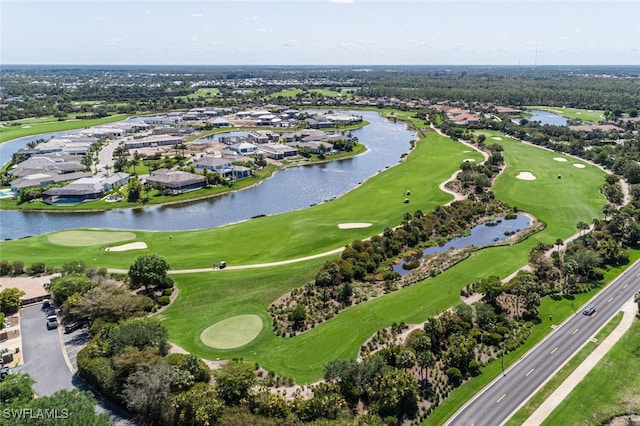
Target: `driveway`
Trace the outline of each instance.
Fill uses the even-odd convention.
[[[73,375],[63,355],[63,350],[61,340],[62,329],[48,330],[46,326],[46,317],[53,312],[48,309],[42,309],[42,303],[21,309],[20,314],[21,322],[20,326],[22,337],[22,348],[24,364],[14,369],[16,371],[23,371],[29,374],[35,381],[33,388],[37,396],[48,396],[62,389],[73,390],[81,381]]]
[[[42,304],[38,304],[20,309],[23,360],[24,364],[13,369],[13,372],[26,372],[37,382],[32,386],[37,396],[48,396],[62,389],[71,390],[75,388],[86,391],[91,389],[77,374],[76,360],[77,352],[89,342],[88,329],[84,328],[64,335],[62,325],[55,330],[47,330],[45,318],[53,312],[49,309],[43,309]],[[107,401],[101,399],[99,395],[93,392],[98,402],[96,412],[107,413],[116,426],[132,426],[141,424],[129,418],[129,414],[121,410]]]

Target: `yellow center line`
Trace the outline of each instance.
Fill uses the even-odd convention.
[[[550,353],[552,354],[556,352],[558,348],[559,347],[555,347]]]
[[[506,395],[506,393],[502,395],[496,402],[496,404],[500,402]]]
[[[532,368],[532,369],[528,371],[525,375],[525,377],[528,377],[534,370],[534,368]]]

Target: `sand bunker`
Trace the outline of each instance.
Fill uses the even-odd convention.
[[[465,162],[475,162],[476,160],[471,158],[467,158],[467,159],[462,160]]]
[[[133,242],[135,243],[131,243],[118,246],[110,247],[106,248],[105,251],[113,251],[115,252],[131,250],[144,249],[148,248],[147,247],[146,243],[142,242]]]
[[[535,180],[536,178],[532,173],[528,172],[520,172],[516,177],[516,178],[524,180]]]
[[[502,140],[502,138],[500,137],[495,136],[490,139],[497,140]]]
[[[341,223],[343,224],[338,224],[339,229],[349,229],[364,228],[369,227],[373,224],[369,223]]]
[[[565,159],[567,158],[557,157],[552,158],[556,161],[561,162],[566,162],[569,160]]]
[[[583,164],[578,163],[574,163],[573,166],[577,168],[584,168],[587,167]]]

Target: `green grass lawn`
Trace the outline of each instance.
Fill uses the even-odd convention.
[[[206,98],[209,97],[214,97],[218,95],[220,91],[218,88],[199,88],[197,91],[192,94],[184,96],[181,96],[178,98],[196,99],[200,97]]]
[[[98,119],[90,119],[84,120],[72,119],[64,121],[59,121],[51,116],[51,121],[40,118],[30,121],[24,122],[19,126],[14,126],[8,125],[5,121],[4,127],[0,127],[0,143],[17,138],[34,135],[89,127],[123,120],[128,117],[124,114],[117,114],[112,116]]]
[[[581,120],[587,122],[591,122],[595,123],[603,120],[604,110],[594,110],[571,108],[559,107],[537,106],[527,106],[526,109],[533,110],[543,110],[551,112],[572,119]]]
[[[542,425],[596,425],[607,424],[611,417],[626,414],[630,411],[640,413],[640,346],[640,323],[637,319],[628,332],[622,338],[576,387],[569,395],[550,415]]]

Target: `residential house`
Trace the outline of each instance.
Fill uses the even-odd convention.
[[[43,192],[43,202],[54,205],[69,205],[78,204],[87,201],[92,201],[104,197],[105,191],[100,178],[86,177],[77,180],[69,184],[59,188],[52,188]]]
[[[11,189],[14,194],[19,194],[20,190],[25,189],[42,187],[57,184],[68,181],[74,181],[78,179],[92,177],[91,172],[78,172],[74,173],[63,174],[51,173],[35,173],[15,179],[11,183]]]
[[[195,190],[202,188],[205,184],[205,180],[204,176],[199,175],[192,173],[177,170],[163,169],[157,169],[159,170],[152,171],[145,182],[153,186],[162,186],[169,192],[173,194],[178,194]]]
[[[248,154],[255,154],[256,150],[257,150],[257,146],[251,143],[247,142],[241,142],[231,146],[230,149],[233,151],[243,155]]]
[[[262,153],[265,157],[277,160],[281,160],[285,158],[297,155],[297,149],[293,147],[283,144],[277,144],[270,143],[264,144],[258,146],[257,153]]]

